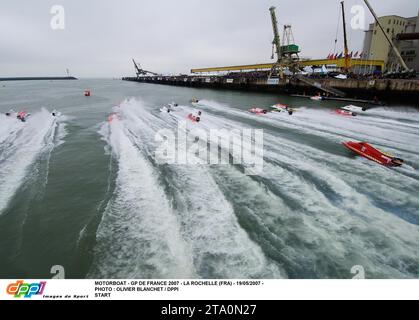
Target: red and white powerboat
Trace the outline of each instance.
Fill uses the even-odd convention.
[[[27,111],[21,111],[17,113],[17,119],[23,122],[26,122],[27,118],[28,118],[32,115],[31,114],[26,112]]]
[[[369,144],[365,142],[357,142],[349,141],[342,144],[347,148],[360,155],[370,160],[385,166],[390,167],[398,167],[403,165],[404,160],[391,155],[385,153],[375,148]]]
[[[336,109],[334,112],[335,114],[343,116],[357,116],[357,113],[356,112],[340,109]]]
[[[288,112],[289,115],[292,115],[295,110],[295,109],[292,108],[286,105],[281,104],[277,104],[271,107],[274,110],[272,111],[279,112],[283,112],[281,111]]]
[[[259,115],[264,115],[268,113],[268,110],[260,108],[254,107],[253,109],[252,107],[249,111],[254,114]]]
[[[114,122],[112,121],[115,120],[117,116],[114,112],[112,115],[111,113],[108,117],[108,122],[110,123]]]
[[[272,108],[278,110],[288,110],[289,106],[282,104],[278,103],[280,104],[273,105]]]
[[[341,109],[354,112],[362,112],[367,111],[367,108],[365,107],[361,107],[353,105],[349,105],[344,107]]]
[[[198,115],[193,115],[195,114],[190,113],[187,118],[193,122],[196,122],[197,123],[201,121],[201,117],[200,117],[202,113],[200,112],[199,111]]]

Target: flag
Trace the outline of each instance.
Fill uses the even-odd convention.
[[[336,58],[341,59],[343,57],[343,53],[340,53],[338,57]]]
[[[354,54],[354,58],[357,58],[358,56],[359,51],[358,53],[358,51]]]
[[[350,58],[354,57],[353,56],[353,50],[349,55]]]
[[[337,53],[335,54],[333,59],[336,60],[338,58],[338,54]]]

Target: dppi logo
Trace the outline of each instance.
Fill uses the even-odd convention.
[[[46,284],[46,282],[33,283],[32,284],[24,283],[25,282],[21,280],[11,284],[7,287],[7,293],[11,295],[14,295],[15,298],[21,298],[22,296],[25,298],[30,298],[34,295],[42,295],[44,291]]]

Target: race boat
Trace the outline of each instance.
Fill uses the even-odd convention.
[[[281,104],[277,104],[271,107],[274,110],[272,111],[279,112],[286,111],[290,115],[292,115],[295,110],[295,109],[292,108],[286,105]]]
[[[17,113],[17,119],[23,122],[26,122],[27,118],[28,118],[32,115],[31,114],[24,111],[21,111]]]
[[[357,116],[357,113],[354,112],[341,109],[336,109],[334,112],[335,114],[343,116]]]
[[[370,160],[382,165],[389,167],[398,167],[403,165],[404,161],[401,159],[389,154],[387,154],[375,148],[369,144],[365,142],[355,142],[349,141],[351,142],[344,142],[343,145],[347,148],[360,155]]]
[[[113,113],[109,115],[108,118],[108,122],[111,123],[117,118],[117,114],[115,113]]]
[[[161,108],[160,111],[164,113],[170,113],[174,111],[175,111],[175,110],[178,106],[178,104],[173,102],[169,104],[168,105]]]
[[[368,109],[365,107],[360,107],[353,105],[349,105],[342,108],[342,109],[347,111],[358,112],[366,111]]]
[[[201,120],[200,116],[194,115],[192,113],[188,115],[188,119],[192,121],[193,122],[200,122]]]
[[[8,117],[15,117],[22,122],[26,122],[27,118],[28,118],[32,115],[31,114],[26,112],[27,111],[21,111],[17,112],[13,110],[11,110],[9,111],[4,114]]]
[[[60,117],[61,116],[61,112],[57,112],[56,110],[52,110],[54,111],[51,113],[53,117]]]
[[[201,120],[202,113],[201,111],[197,111],[197,114],[191,113],[186,117],[193,122],[200,122]]]
[[[289,107],[287,105],[281,104],[280,103],[275,105],[274,105],[270,108],[282,111],[283,110],[288,110]]]
[[[191,102],[192,106],[197,107],[199,106],[200,100],[195,97],[194,96],[191,100]]]
[[[254,107],[253,109],[252,107],[249,111],[254,114],[259,115],[263,115],[268,113],[268,110],[263,109]]]
[[[173,111],[173,110],[172,108],[168,106],[165,106],[163,107],[159,110],[163,113],[169,113]]]

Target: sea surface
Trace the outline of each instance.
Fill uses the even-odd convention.
[[[334,114],[333,109],[346,105],[339,102],[320,102],[278,95],[221,90],[198,89],[126,82],[118,80],[79,80],[75,81],[1,82],[0,90],[0,278],[52,278],[52,266],[63,266],[66,278],[234,278],[350,279],[355,276],[351,271],[363,269],[367,278],[419,278],[419,110],[411,106],[397,105],[371,108],[355,117],[345,117]],[[203,153],[189,153],[189,163],[164,163],[155,156],[165,140],[162,131],[176,134],[175,152],[180,152],[180,136],[194,137],[189,146],[203,138],[212,129],[222,129],[237,138],[230,141],[230,148],[239,141],[244,130],[263,130],[263,168],[251,175],[247,170],[250,164],[234,161],[239,155],[228,153],[230,163],[208,165],[203,159]],[[400,168],[390,169],[357,156],[342,146],[342,141],[366,141],[380,149],[404,159],[406,164]],[[267,108],[277,103],[288,104],[298,109],[292,116],[282,113],[255,116],[247,111],[252,106]],[[25,124],[3,114],[11,109],[28,111],[32,114]],[[159,110],[170,102],[177,102],[180,106],[170,114]],[[202,112],[200,123],[187,121],[187,115],[198,111]],[[228,147],[210,148],[217,142],[210,139],[203,147],[221,152]],[[196,108],[189,102],[194,95],[202,100]],[[84,97],[83,91],[91,88],[92,97]],[[60,113],[57,118],[50,115],[54,109]]]

